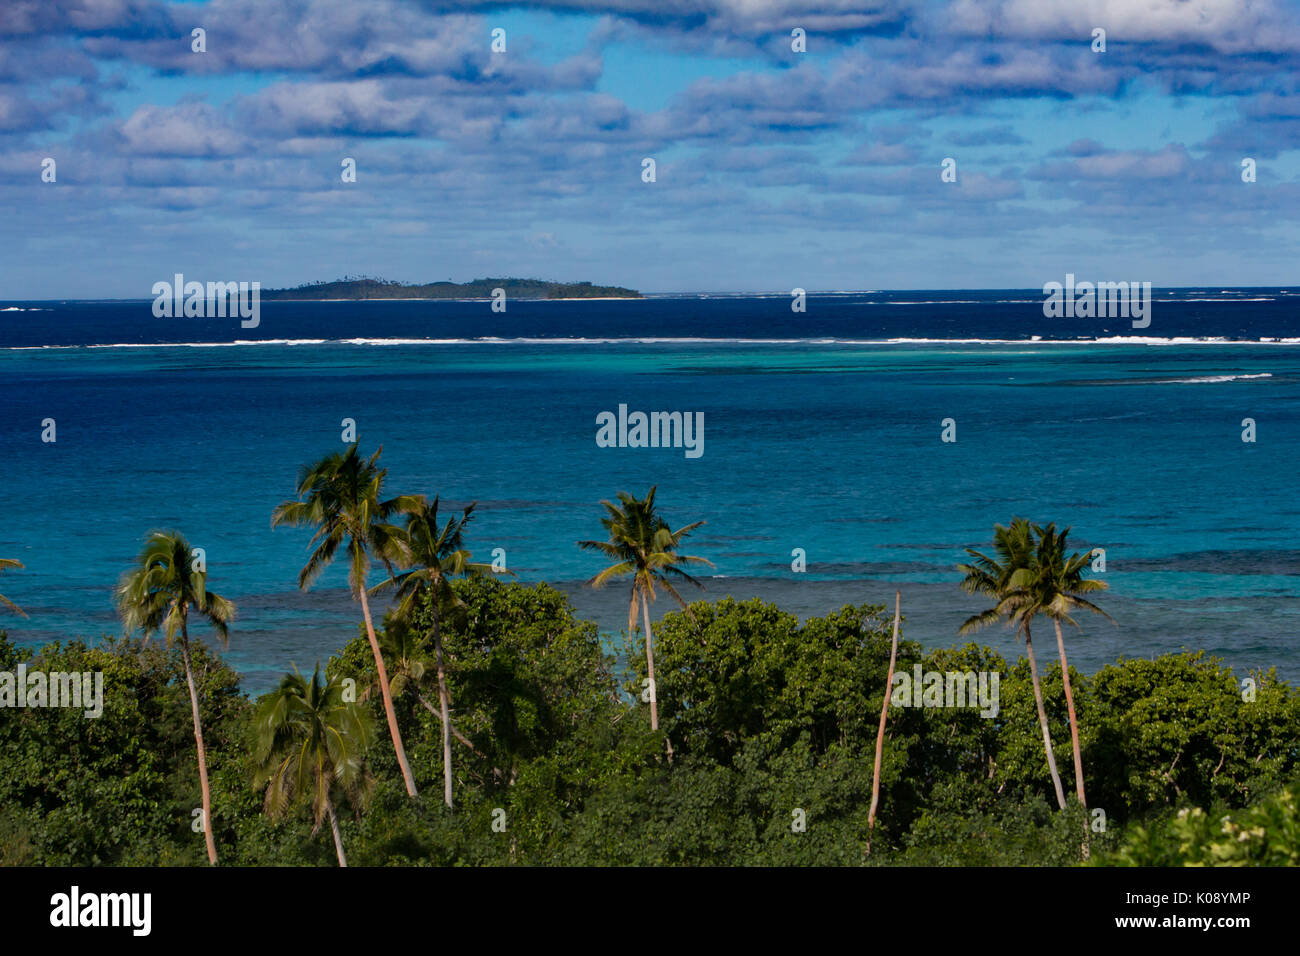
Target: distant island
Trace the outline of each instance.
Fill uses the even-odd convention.
[[[262,290],[261,299],[306,299],[310,300],[355,299],[491,298],[495,289],[503,289],[508,298],[541,299],[590,298],[643,298],[638,291],[621,287],[594,285],[590,282],[563,283],[536,279],[502,278],[482,278],[463,283],[445,281],[422,284],[411,284],[371,277],[346,277],[340,280],[315,282],[288,289]]]

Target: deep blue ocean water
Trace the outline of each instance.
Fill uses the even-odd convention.
[[[306,596],[295,587],[310,532],[269,526],[270,509],[291,495],[298,467],[341,446],[341,419],[354,418],[365,452],[382,443],[392,492],[440,493],[449,504],[480,503],[468,542],[480,561],[500,547],[520,580],[555,582],[612,635],[626,623],[625,588],[594,594],[580,585],[602,565],[574,542],[600,535],[601,499],[658,485],[658,503],[672,525],[706,519],[686,550],[712,559],[705,598],[762,596],[802,615],[903,594],[906,636],[934,646],[961,643],[955,628],[976,606],[958,590],[955,565],[1014,515],[1071,525],[1078,549],[1106,548],[1105,605],[1119,625],[1088,618],[1069,638],[1073,663],[1089,671],[1116,658],[1203,647],[1243,670],[1269,666],[1300,679],[1300,506],[1294,493],[1300,452],[1300,291],[1215,289],[1156,291],[1150,328],[1135,331],[1127,319],[1045,319],[1037,290],[811,295],[806,314],[791,313],[789,296],[654,297],[638,301],[512,302],[499,314],[485,302],[262,302],[260,327],[244,330],[235,319],[154,319],[150,302],[0,302],[0,439],[6,470],[0,488],[0,553],[27,566],[0,576],[0,590],[31,615],[0,614],[0,626],[24,643],[117,633],[109,591],[151,528],[178,527],[207,552],[211,586],[240,605],[228,657],[256,692],[292,663],[307,668],[354,636],[360,616],[343,591],[344,569],[332,568]],[[679,448],[598,448],[596,416],[623,403],[631,410],[704,412],[704,455],[693,460]],[[1014,657],[1017,644],[1004,630],[977,636]],[[806,550],[807,573],[791,572],[792,549]],[[40,441],[45,418],[56,419],[57,443]],[[955,419],[957,442],[940,441],[943,419]],[[1242,442],[1244,418],[1256,421],[1257,442]]]

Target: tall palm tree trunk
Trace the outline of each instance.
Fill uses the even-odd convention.
[[[1076,794],[1081,805],[1086,807],[1086,802],[1079,736],[1068,666],[1061,625],[1059,620],[1054,620],[1055,630],[1063,677],[1063,682],[1071,731],[1074,769],[1076,784]]]
[[[646,635],[646,646],[648,670],[651,692],[651,698],[650,702],[652,730],[658,730],[659,726],[657,706],[657,688],[652,645],[653,641],[651,625],[648,610],[648,604],[643,594],[642,603],[643,618]],[[666,739],[667,757],[670,764],[673,757],[673,749],[670,740]]]
[[[1037,667],[1029,628],[1026,623],[1024,630],[1027,657],[1030,665],[1032,682],[1039,721],[1041,726],[1047,760],[1060,810],[1065,808],[1065,799],[1054,756]]]
[[[447,685],[439,623],[438,609],[434,606],[432,614],[432,625],[441,713],[443,754],[444,788],[444,803],[450,809],[453,805],[453,787],[451,747],[451,723],[449,713],[449,694]]]
[[[658,730],[657,691],[652,643],[652,633],[647,609],[643,600],[643,618],[646,635],[646,649],[648,673],[650,684],[650,696],[651,724],[652,730]]]
[[[206,751],[202,732],[198,698],[188,645],[187,622],[182,615],[181,647],[191,705],[194,733],[196,741],[202,800],[203,824],[207,852],[210,864],[217,864],[217,854],[212,830],[211,799],[206,763]]]
[[[883,750],[883,743],[892,688],[892,679],[895,667],[901,609],[901,592],[896,591],[896,608],[891,646],[891,651],[876,745],[873,777],[872,798],[869,810],[868,823],[868,836],[865,853],[870,854],[871,836],[874,825],[875,813],[878,805],[879,789]]]
[[[374,630],[365,587],[363,583],[358,589],[369,641],[376,664],[380,688],[385,708],[386,717],[397,758],[405,783],[408,796],[417,797],[416,785],[408,763],[396,717],[389,686],[387,672]]]
[[[1063,677],[1063,683],[1066,700],[1072,740],[1073,758],[1077,797],[1081,806],[1086,808],[1086,803],[1078,728],[1061,625],[1059,620],[1054,619],[1055,630]],[[1085,815],[1083,842],[1081,846],[1081,856],[1086,861],[1090,856],[1088,822]]]
[[[348,864],[347,863],[341,840],[341,836],[335,809],[331,801],[326,797],[326,807],[329,818],[339,866],[346,868]]]

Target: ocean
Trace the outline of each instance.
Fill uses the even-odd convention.
[[[343,419],[354,419],[363,452],[382,445],[390,492],[439,493],[448,507],[478,501],[467,544],[482,561],[499,548],[521,582],[551,581],[621,647],[627,587],[594,592],[582,584],[603,565],[575,542],[601,536],[601,500],[658,486],[658,504],[673,527],[705,519],[684,550],[715,562],[702,572],[705,598],[761,596],[803,616],[903,594],[904,636],[932,647],[965,643],[956,628],[979,604],[959,591],[956,565],[1015,515],[1071,526],[1074,546],[1106,549],[1104,606],[1118,623],[1083,617],[1067,637],[1072,663],[1089,673],[1120,656],[1147,657],[1185,647],[1210,651],[1240,670],[1276,667],[1281,677],[1300,679],[1300,548],[1294,478],[1300,457],[1300,289],[1156,289],[1149,327],[1136,331],[1127,319],[1045,318],[1038,290],[810,294],[806,313],[792,313],[790,296],[656,296],[630,301],[510,301],[504,314],[482,301],[262,302],[259,327],[244,330],[237,319],[155,319],[150,302],[0,302],[0,440],[6,468],[0,491],[0,554],[27,566],[0,576],[0,590],[31,616],[0,612],[0,626],[22,644],[120,633],[109,592],[151,528],[177,527],[206,552],[210,587],[239,604],[227,658],[252,693],[267,689],[292,663],[306,669],[356,635],[360,617],[335,566],[305,595],[295,586],[310,531],[269,527],[272,507],[291,496],[300,466],[342,446]],[[631,411],[703,413],[702,449],[599,447],[597,415]],[[1016,657],[1015,636],[993,627],[972,638]],[[1049,628],[1040,631],[1040,660],[1055,656]],[[42,442],[45,419],[55,420],[56,442]],[[792,571],[795,548],[806,555],[806,572]],[[655,617],[673,607],[661,596]]]

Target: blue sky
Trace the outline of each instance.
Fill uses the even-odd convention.
[[[621,284],[653,292],[1042,286],[1071,272],[1082,277],[1186,285],[1294,285],[1300,253],[1300,5],[1284,0],[646,0],[576,0],[506,5],[468,0],[7,0],[0,8],[0,208],[5,238],[0,298],[148,297],[153,283],[179,272],[200,280],[260,281],[267,288],[360,273],[407,281],[510,275]],[[357,183],[341,182],[342,158],[357,160]],[[944,158],[957,160],[957,183],[940,181]],[[657,182],[641,182],[643,158],[656,159]],[[206,29],[206,53],[191,51],[193,28]],[[1242,182],[1241,161],[1256,160],[1257,181]],[[806,53],[791,50],[792,29],[806,31]],[[489,48],[496,27],[506,30],[506,53]],[[1106,52],[1093,52],[1092,31],[1106,29]],[[56,160],[56,182],[41,181],[45,158]]]

